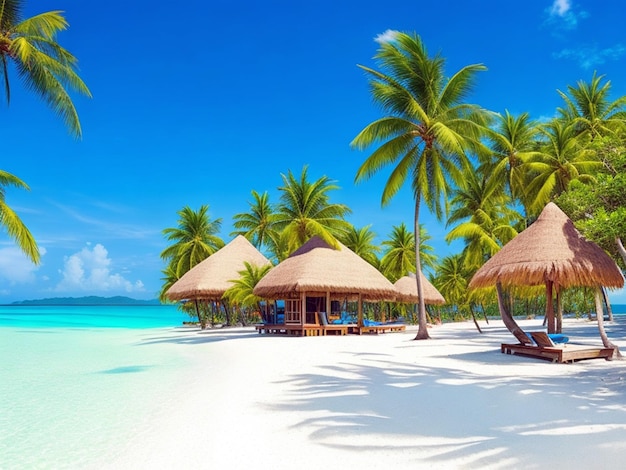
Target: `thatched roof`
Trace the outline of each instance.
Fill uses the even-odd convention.
[[[503,286],[520,285],[543,285],[548,281],[565,288],[573,286],[589,286],[622,287],[625,281],[620,270],[614,261],[596,244],[585,239],[578,231],[571,220],[553,203],[549,203],[534,223],[507,244],[478,270],[469,284],[470,288],[493,286],[498,280]]]
[[[363,300],[395,300],[396,291],[392,283],[388,280],[375,268],[339,242],[339,249],[334,249],[317,236],[312,238],[287,258],[269,271],[266,275],[255,287],[253,294],[269,299],[293,298],[303,292],[330,293],[331,295],[352,297],[361,294]]]
[[[412,274],[401,278],[393,284],[398,292],[396,301],[407,303],[417,303],[419,300],[415,275]],[[424,304],[441,305],[445,303],[445,299],[441,294],[428,280],[421,272],[420,274],[424,299]]]
[[[232,241],[184,274],[181,278],[168,289],[166,296],[171,300],[194,299],[220,299],[226,290],[232,286],[231,281],[240,277],[239,272],[245,269],[244,261],[260,267],[272,263],[258,251],[245,237],[238,235]]]

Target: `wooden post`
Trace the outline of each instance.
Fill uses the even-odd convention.
[[[357,323],[359,327],[363,327],[363,321],[362,302],[362,297],[360,292],[358,295],[358,304],[357,308],[358,314],[358,319]]]
[[[548,333],[556,333],[555,323],[553,301],[553,281],[549,280],[546,280],[546,309],[547,329]]]

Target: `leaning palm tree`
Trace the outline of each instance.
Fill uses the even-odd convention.
[[[274,227],[277,232],[281,234],[279,244],[290,253],[297,249],[316,234],[331,246],[337,246],[336,238],[349,229],[350,225],[344,217],[352,211],[345,205],[330,202],[328,192],[339,188],[326,175],[313,182],[308,181],[307,169],[306,165],[298,179],[289,171],[287,175],[281,174],[284,185],[278,188],[281,192]]]
[[[565,102],[565,108],[558,109],[561,118],[566,121],[575,123],[577,133],[588,133],[592,140],[599,136],[609,135],[626,129],[626,96],[621,97],[614,101],[609,100],[609,94],[611,87],[610,80],[603,83],[604,75],[599,76],[594,72],[591,82],[578,81],[576,87],[568,85],[568,94],[558,90],[558,92]]]
[[[67,90],[69,89],[90,97],[90,91],[76,72],[77,59],[55,41],[57,33],[67,28],[68,24],[61,11],[50,11],[25,19],[20,15],[25,0],[0,0],[0,72],[5,90],[7,102],[10,103],[11,91],[9,77],[9,63],[13,63],[20,78],[26,86],[40,96],[65,123],[71,133],[80,138],[82,133],[78,115]]]
[[[5,187],[10,186],[28,190],[29,188],[24,182],[15,176],[0,169],[0,226],[6,230],[10,238],[12,238],[25,255],[35,264],[39,264],[40,260],[40,253],[34,237],[20,218],[5,202]]]
[[[198,211],[193,211],[190,207],[186,206],[178,212],[180,218],[177,227],[164,229],[163,233],[167,240],[175,242],[161,252],[161,258],[172,264],[174,271],[179,278],[193,267],[224,246],[223,240],[217,235],[221,226],[221,219],[211,220],[208,213],[209,205],[201,205]]]
[[[356,183],[369,178],[386,166],[394,166],[383,190],[382,205],[387,204],[406,181],[410,180],[415,200],[414,219],[415,248],[419,247],[419,211],[422,202],[441,219],[447,208],[447,197],[453,183],[462,184],[463,169],[468,167],[468,153],[487,154],[481,140],[489,120],[489,114],[478,106],[464,103],[475,82],[476,73],[486,68],[479,64],[466,66],[447,79],[444,72],[445,60],[440,56],[429,57],[426,49],[419,36],[396,32],[392,40],[381,44],[376,57],[383,71],[377,71],[365,66],[360,66],[370,77],[371,91],[374,99],[388,115],[369,124],[352,140],[352,146],[362,150],[380,142],[379,147],[369,156],[357,171]],[[416,276],[419,300],[418,307],[419,328],[415,339],[429,339],[426,321],[426,313],[420,276]],[[416,269],[421,270],[419,249],[415,249]]]

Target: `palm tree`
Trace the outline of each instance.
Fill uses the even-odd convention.
[[[454,225],[446,237],[447,242],[461,238],[465,239],[464,260],[468,268],[478,268],[489,258],[495,254],[505,244],[517,235],[514,225],[521,220],[521,215],[507,206],[508,199],[502,188],[502,181],[497,174],[484,175],[481,170],[474,172],[468,172],[466,176],[466,187],[457,189],[452,200],[452,209],[447,222],[447,226]]]
[[[538,131],[537,124],[531,120],[528,113],[523,113],[516,117],[510,114],[507,109],[504,115],[497,115],[496,120],[495,131],[490,134],[495,160],[492,167],[484,173],[492,173],[495,180],[504,180],[508,184],[512,197],[516,199],[521,199],[524,192],[524,185],[523,174],[520,169],[521,164],[536,153],[536,138]]]
[[[380,247],[373,243],[376,235],[370,228],[372,226],[368,225],[358,229],[352,226],[345,233],[340,236],[340,240],[344,245],[373,266],[378,267],[380,263],[377,255],[380,251]]]
[[[621,97],[615,101],[611,102],[608,97],[611,87],[611,82],[607,80],[603,85],[604,74],[599,76],[594,72],[591,82],[577,81],[577,87],[568,86],[569,95],[557,90],[565,102],[565,108],[558,109],[561,118],[566,121],[575,123],[577,133],[588,133],[593,141],[596,137],[615,133],[617,131],[626,129],[626,96]]]
[[[405,224],[403,222],[398,226],[393,226],[389,239],[383,241],[382,244],[386,249],[380,263],[381,270],[386,277],[393,282],[412,272],[417,272],[415,268],[415,238],[412,232],[408,230]],[[420,257],[423,266],[434,267],[436,263],[436,258],[433,253],[433,248],[425,243],[431,238],[427,233],[424,227],[420,225]]]
[[[75,71],[77,59],[55,41],[57,33],[67,28],[68,24],[60,11],[53,11],[41,14],[22,20],[21,11],[25,2],[21,0],[0,0],[0,75],[2,75],[7,100],[9,104],[11,95],[8,73],[9,62],[14,63],[18,75],[27,87],[35,92],[61,117],[72,134],[80,138],[82,133],[78,115],[66,88],[91,97],[90,91]]]
[[[29,188],[24,182],[15,176],[0,169],[0,224],[7,232],[10,238],[12,238],[25,255],[35,264],[39,264],[40,260],[40,252],[35,240],[31,233],[23,222],[19,217],[5,202],[5,187],[11,186],[28,190]]]
[[[231,304],[243,309],[256,308],[261,312],[262,308],[260,303],[262,298],[253,294],[253,290],[256,285],[267,273],[272,267],[271,265],[257,266],[244,261],[245,270],[239,271],[240,278],[232,281],[232,286],[224,292],[224,296]],[[246,325],[246,318],[242,314],[242,323]]]
[[[281,174],[283,181],[283,186],[279,187],[281,194],[274,226],[277,232],[281,234],[280,244],[290,253],[301,246],[312,236],[316,235],[332,246],[337,246],[336,238],[349,229],[350,224],[343,218],[352,211],[345,205],[330,203],[328,192],[339,188],[326,175],[311,183],[307,178],[307,166],[305,166],[298,180],[289,170],[287,175]]]
[[[371,77],[370,82],[373,97],[389,115],[370,123],[352,141],[353,148],[364,149],[376,143],[383,142],[365,161],[357,171],[356,182],[369,178],[387,165],[395,165],[383,190],[382,205],[386,205],[406,181],[410,179],[415,201],[414,218],[415,247],[419,247],[419,211],[422,200],[440,219],[447,208],[447,196],[453,182],[462,185],[463,170],[469,167],[467,153],[486,153],[481,141],[488,122],[488,113],[477,106],[463,103],[473,86],[477,72],[485,70],[484,65],[467,65],[446,80],[444,72],[444,59],[440,56],[429,57],[419,36],[396,32],[393,40],[382,43],[376,57],[384,73],[360,65]],[[415,339],[429,339],[426,321],[426,313],[420,276],[416,276],[419,299],[419,328]],[[416,270],[422,270],[419,250],[415,249]]]
[[[540,127],[540,131],[546,139],[540,153],[528,159],[529,160],[520,167],[529,177],[526,187],[525,197],[526,201],[525,205],[534,214],[538,214],[549,201],[566,191],[572,181],[577,180],[583,183],[590,183],[594,181],[593,173],[602,168],[602,164],[596,157],[596,153],[587,145],[586,138],[578,133],[575,122],[565,123],[559,120],[555,119]]]
[[[186,206],[178,212],[179,219],[177,228],[167,228],[162,231],[167,240],[175,242],[161,252],[161,258],[171,263],[176,276],[180,277],[193,267],[224,246],[223,240],[216,235],[219,231],[221,226],[221,219],[211,220],[208,214],[209,205],[202,205],[197,212]]]
[[[231,236],[242,235],[250,241],[256,248],[260,250],[264,247],[271,247],[275,245],[278,236],[273,227],[276,217],[275,213],[272,206],[269,202],[269,197],[267,192],[260,194],[252,189],[253,202],[249,202],[250,208],[250,212],[246,213],[240,213],[233,216],[235,230],[230,234]]]

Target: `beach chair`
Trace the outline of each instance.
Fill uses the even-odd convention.
[[[348,324],[339,324],[329,323],[326,312],[317,312],[317,314],[322,331],[322,335],[332,334],[347,335],[348,333]]]
[[[560,363],[573,362],[577,360],[599,358],[603,358],[607,360],[611,360],[614,352],[613,348],[601,348],[584,345],[575,345],[564,342],[557,345],[546,332],[540,331],[534,331],[527,334],[520,330],[517,335],[514,333],[520,342],[520,344],[501,344],[501,352],[506,354],[519,355],[549,360],[556,363]]]

